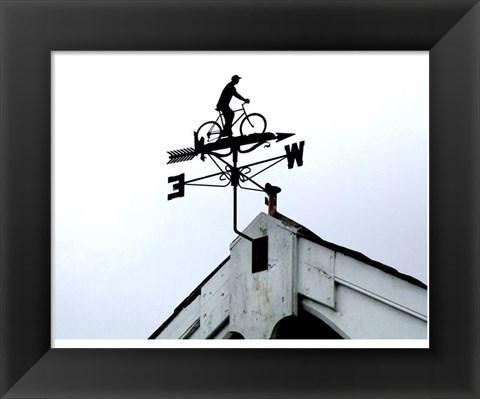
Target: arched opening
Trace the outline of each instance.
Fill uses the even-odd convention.
[[[323,321],[311,314],[303,310],[300,310],[298,316],[289,316],[279,321],[273,330],[271,339],[343,339],[340,335]]]
[[[245,339],[242,334],[241,334],[237,332],[231,331],[233,332],[228,332],[223,339]]]

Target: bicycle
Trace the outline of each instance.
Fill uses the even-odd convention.
[[[247,114],[244,106],[245,102],[243,102],[240,109],[234,110],[235,113],[242,111],[238,118],[232,122],[232,128],[240,119],[240,135],[246,135],[254,133],[264,133],[266,129],[267,123],[265,117],[258,113]],[[214,142],[223,137],[228,137],[222,135],[224,127],[224,118],[223,114],[220,110],[216,109],[218,111],[219,115],[215,121],[210,121],[206,122],[197,129],[198,137],[206,137],[206,142]]]

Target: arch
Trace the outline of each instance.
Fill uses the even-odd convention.
[[[322,306],[310,300],[305,300],[305,298],[300,302],[299,307],[301,306],[301,311],[308,313],[312,315],[320,320],[332,329],[339,335],[340,335],[342,339],[350,339],[350,336],[347,334],[332,321],[327,315],[323,314],[321,310]]]
[[[297,316],[289,316],[284,318],[277,323],[272,331],[271,339],[343,339],[343,337],[336,331],[323,321],[305,310],[301,309]]]
[[[237,332],[233,331],[229,331],[224,337],[223,339],[245,339],[243,335]]]

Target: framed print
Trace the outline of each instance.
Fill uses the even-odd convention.
[[[298,397],[478,397],[478,291],[479,117],[479,1],[424,2],[420,1],[271,2],[137,1],[67,1],[33,2],[2,1],[1,6],[1,296],[1,398],[38,397],[207,397],[211,398]],[[119,57],[129,54],[202,54],[285,55],[351,52],[359,53],[428,52],[429,208],[428,347],[379,349],[337,348],[223,348],[113,348],[84,349],[52,346],[56,331],[52,294],[55,290],[56,219],[52,219],[57,199],[53,176],[59,173],[52,132],[59,111],[54,108],[59,95],[56,74],[64,71],[56,55],[70,54],[77,71],[99,73],[100,64],[84,62],[79,54],[99,56],[106,51]],[[82,192],[79,179],[90,165],[94,179],[95,166],[90,155],[82,156],[81,146],[72,153],[80,174],[65,177],[72,185],[69,191],[87,200],[91,192]],[[107,112],[107,106],[87,96],[79,106],[87,112]],[[128,84],[121,69],[112,67],[110,77],[118,77],[116,90]],[[85,134],[86,149],[102,137]],[[68,123],[86,131],[80,119],[66,117]],[[298,146],[287,151],[300,152],[301,132],[297,132]],[[167,61],[161,59],[156,68],[165,70]],[[190,59],[184,73],[195,67]],[[96,265],[89,259],[83,262],[92,268]],[[178,149],[184,147],[179,135]],[[89,89],[101,87],[100,81]]]

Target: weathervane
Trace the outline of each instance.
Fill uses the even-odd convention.
[[[219,115],[215,121],[210,121],[203,124],[194,132],[194,146],[178,150],[168,151],[169,159],[167,164],[189,161],[199,155],[201,160],[205,161],[207,157],[217,166],[220,172],[189,180],[185,180],[185,173],[168,177],[168,183],[173,183],[173,192],[168,195],[168,200],[185,196],[185,185],[215,187],[226,187],[230,185],[233,187],[233,228],[236,234],[252,242],[252,273],[268,269],[268,236],[253,239],[237,229],[237,188],[263,192],[268,195],[269,214],[274,214],[276,207],[276,195],[281,189],[268,183],[263,186],[257,183],[253,178],[278,163],[286,159],[288,168],[292,169],[295,164],[302,167],[303,157],[304,141],[284,146],[285,153],[269,159],[240,166],[238,166],[238,160],[239,154],[250,153],[261,146],[270,147],[273,140],[277,143],[295,135],[295,133],[276,133],[266,132],[266,120],[263,115],[256,113],[247,114],[245,104],[251,102],[238,94],[234,87],[238,82],[240,78],[236,74],[223,91],[217,106]],[[233,95],[244,101],[240,108],[234,111],[229,108],[229,103]],[[267,163],[271,164],[249,177],[253,167]],[[215,177],[221,182],[216,184],[202,184],[197,182]],[[240,121],[240,136],[233,136],[231,128]],[[246,187],[246,183],[250,183],[257,188]],[[227,162],[224,158],[232,157],[231,163]],[[238,118],[234,121],[234,115],[240,111]]]

